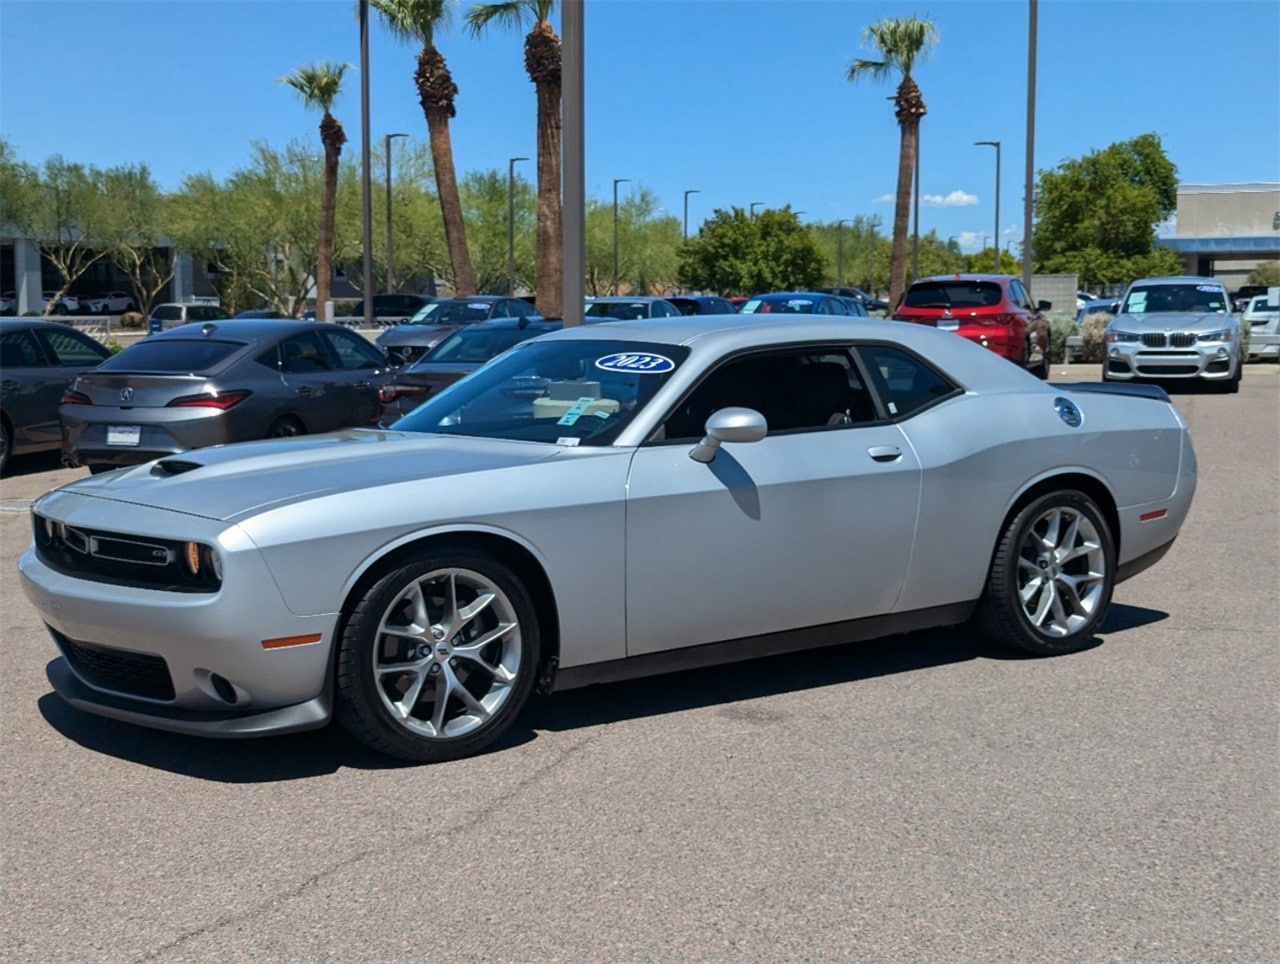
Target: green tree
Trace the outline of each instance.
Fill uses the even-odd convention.
[[[49,315],[56,303],[89,268],[109,254],[98,239],[114,234],[116,225],[124,215],[122,206],[114,201],[105,190],[103,172],[96,168],[66,161],[60,154],[47,159],[40,171],[39,187],[27,229],[38,245],[42,254],[58,271],[62,280],[56,295],[47,300],[43,314]]]
[[[243,308],[263,303],[288,315],[296,315],[311,289],[311,273],[318,257],[317,231],[322,162],[296,141],[281,153],[258,143],[251,166],[236,171],[221,185],[208,173],[188,177],[172,203],[171,234],[179,247],[201,259],[213,269],[212,280],[226,308]]]
[[[1034,253],[1039,271],[1076,273],[1084,285],[1122,284],[1138,277],[1177,273],[1182,262],[1172,250],[1156,247],[1156,227],[1176,210],[1177,170],[1164,153],[1158,134],[1149,133],[1065,162],[1052,171],[1041,171],[1034,195]]]
[[[835,222],[813,225],[810,229],[829,269],[824,283],[828,285],[851,285],[870,291],[883,287],[887,282],[887,273],[883,282],[874,281],[874,257],[878,242],[884,240],[879,231],[881,224],[879,217],[858,215],[842,226]]]
[[[505,293],[507,269],[508,234],[507,225],[508,190],[507,173],[494,169],[466,175],[460,186],[461,198],[469,226],[470,245],[478,292]],[[531,278],[534,268],[529,232],[535,201],[533,189],[527,180],[517,177],[515,181],[515,198],[516,220],[515,244],[517,277]]]
[[[341,123],[332,116],[331,109],[340,91],[342,79],[349,65],[344,64],[334,65],[325,61],[314,65],[299,67],[281,80],[300,94],[306,107],[323,111],[319,129],[324,152],[324,168],[318,238],[317,261],[315,273],[317,315],[327,321],[324,313],[331,295],[336,197],[341,150],[347,139]]]
[[[897,304],[905,289],[907,241],[912,182],[918,149],[919,120],[928,112],[920,90],[911,75],[915,62],[937,41],[937,30],[931,21],[910,17],[885,19],[866,28],[863,39],[880,55],[878,60],[854,59],[847,71],[847,80],[856,82],[864,77],[881,82],[896,73],[902,75],[894,97],[895,115],[900,127],[900,149],[893,230],[889,290],[891,304]]]
[[[123,216],[115,225],[115,231],[98,239],[108,250],[110,260],[128,277],[135,302],[141,312],[148,315],[158,294],[173,278],[176,265],[175,253],[169,242],[168,208],[173,201],[162,193],[152,178],[148,166],[142,164],[122,166],[108,170],[104,176],[104,190],[121,208]]]
[[[555,6],[554,0],[507,0],[507,2],[475,4],[466,16],[471,32],[478,34],[491,24],[518,29],[529,23],[533,24],[525,39],[525,64],[528,75],[535,86],[537,102],[537,264],[535,290],[539,309],[546,317],[561,317],[563,296],[562,202],[561,195],[561,43],[549,21]]]
[[[43,191],[38,170],[34,166],[19,159],[12,147],[6,140],[0,137],[0,231],[12,228],[19,236],[32,234],[39,217]]]
[[[475,293],[476,285],[466,238],[466,230],[454,164],[449,122],[456,114],[455,100],[458,91],[444,58],[434,44],[435,32],[447,25],[450,9],[449,0],[370,0],[370,5],[380,13],[393,35],[402,40],[421,43],[415,75],[415,82],[429,133],[437,191],[451,264],[451,280],[457,295],[464,296]]]
[[[1280,286],[1280,261],[1271,261],[1260,264],[1251,271],[1248,277],[1248,283],[1264,285],[1271,287]]]
[[[712,291],[727,295],[749,294],[768,291],[801,290],[820,284],[829,269],[812,235],[789,208],[764,210],[754,217],[748,216],[741,207],[728,210],[717,209],[695,237],[690,238],[681,248],[678,280],[685,289]]]

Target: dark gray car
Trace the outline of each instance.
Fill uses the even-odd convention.
[[[490,320],[508,318],[538,320],[542,317],[535,307],[522,299],[502,296],[488,296],[483,295],[464,298],[440,299],[426,305],[404,323],[384,331],[377,339],[377,343],[395,364],[408,364],[420,358],[447,336],[462,326]]]
[[[135,464],[205,446],[238,441],[305,434],[376,423],[380,413],[379,389],[388,379],[387,357],[360,335],[336,324],[267,319],[237,319],[189,325],[150,336],[118,354],[95,370],[77,377],[63,396],[61,409],[64,461],[97,471]]]
[[[4,472],[12,456],[59,448],[61,437],[58,410],[62,392],[72,378],[98,365],[112,354],[110,350],[99,342],[67,325],[30,319],[0,319],[0,473]]]

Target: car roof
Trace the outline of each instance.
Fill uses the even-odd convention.
[[[0,330],[50,329],[63,330],[72,329],[76,326],[65,323],[33,317],[2,317],[0,321]]]
[[[349,330],[337,324],[289,319],[228,318],[194,322],[148,335],[146,340],[186,340],[203,335],[207,332],[209,336],[230,336],[246,340],[263,341],[297,332],[311,330]]]
[[[617,295],[613,296],[593,296],[586,299],[592,303],[630,303],[664,301],[669,300],[664,297],[654,296],[624,296]]]
[[[499,329],[519,329],[523,330],[536,329],[548,331],[557,330],[564,326],[562,321],[527,316],[522,318],[509,317],[490,319],[461,326],[453,333],[469,336],[473,333]]]
[[[821,297],[834,298],[843,297],[828,292],[806,291],[785,291],[781,292],[767,292],[754,295],[750,300],[770,298]]]
[[[500,300],[505,300],[509,296],[487,295],[472,295],[474,296],[443,298],[432,299],[430,303],[437,304],[442,304],[459,303],[463,304],[479,302],[490,303]]]
[[[1014,276],[989,273],[956,273],[929,276],[916,279],[911,285],[928,282],[965,281],[983,281],[996,282],[1014,280]]]
[[[1130,287],[1137,285],[1158,285],[1167,284],[1171,285],[1200,284],[1211,284],[1225,289],[1225,284],[1219,279],[1211,277],[1182,275],[1183,276],[1168,276],[1138,279],[1132,282]]]

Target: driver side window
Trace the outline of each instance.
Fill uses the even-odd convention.
[[[707,417],[725,407],[746,407],[764,414],[771,435],[784,432],[804,431],[866,423],[878,418],[871,395],[859,376],[846,349],[833,347],[761,352],[730,360],[711,373],[682,401],[663,426],[661,437],[667,440],[702,438]]]

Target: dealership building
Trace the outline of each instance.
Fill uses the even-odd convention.
[[[1280,262],[1280,182],[1224,184],[1181,184],[1177,190],[1176,233],[1172,238],[1159,238],[1157,245],[1172,249],[1181,256],[1187,274],[1221,278],[1229,289],[1240,287],[1254,268],[1266,262]]]

